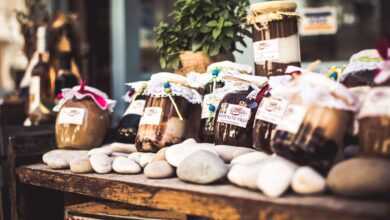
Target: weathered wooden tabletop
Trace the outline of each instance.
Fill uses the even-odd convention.
[[[231,185],[226,182],[213,185],[198,185],[185,183],[175,178],[157,180],[147,179],[144,175],[94,174],[74,174],[67,170],[52,170],[42,164],[18,167],[17,172],[19,180],[23,183],[56,190],[80,194],[96,198],[100,198],[118,202],[167,210],[171,210],[182,213],[210,217],[216,219],[277,219],[281,220],[290,219],[390,219],[390,201],[369,199],[353,199],[329,195],[313,196],[300,196],[290,193],[278,199],[267,198],[259,192],[248,190]]]

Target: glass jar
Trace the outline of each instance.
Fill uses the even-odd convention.
[[[115,104],[115,101],[109,100],[105,94],[95,89],[88,87],[80,90],[78,86],[71,89],[63,89],[63,97],[58,104],[53,110],[58,112],[55,127],[56,140],[58,148],[71,149],[89,149],[101,146],[111,125],[111,119],[110,115]]]
[[[254,117],[257,109],[257,104],[255,100],[247,97],[253,91],[250,87],[246,90],[243,90],[231,92],[225,95],[220,104],[216,112],[216,116],[214,124],[215,136],[215,145],[227,145],[248,147],[252,147],[252,138],[251,136]]]
[[[390,155],[390,87],[375,87],[370,90],[367,95],[364,101],[360,111],[358,115],[359,129],[358,134],[360,147],[363,154],[370,155],[389,157]]]
[[[300,47],[298,31],[298,15],[295,11],[297,6],[293,1],[271,1],[260,3],[252,4],[250,8],[250,13],[248,17],[248,22],[253,25],[253,42],[255,66],[255,75],[268,76],[283,75],[288,65],[300,66],[301,57],[300,56]]]
[[[122,143],[131,143],[131,144],[135,143],[135,138],[137,134],[138,130],[139,123],[144,111],[145,106],[147,97],[144,93],[148,82],[136,82],[128,84],[130,88],[126,95],[124,97],[125,101],[130,103],[119,122],[119,123],[115,131],[115,141]]]
[[[271,147],[273,152],[299,164],[305,166],[310,166],[325,174],[336,160],[342,155],[345,137],[349,132],[353,125],[353,113],[356,109],[356,99],[348,90],[340,84],[320,74],[306,73],[300,76],[284,88],[279,88],[273,91],[273,95],[282,97],[288,100],[288,104],[281,120],[276,128],[275,134],[271,141]]]
[[[180,75],[172,74],[166,77],[168,75],[161,75],[161,77],[155,77],[158,82],[152,82],[153,86],[149,84],[146,94],[150,97],[147,100],[143,116],[140,121],[135,143],[138,151],[156,152],[160,149],[168,146],[182,142],[188,136],[189,130],[192,130],[191,125],[188,121],[192,118],[193,110],[197,108],[197,105],[201,105],[201,96],[197,91],[188,87],[185,83],[185,78],[179,83],[175,80],[171,80],[176,77],[180,78]]]

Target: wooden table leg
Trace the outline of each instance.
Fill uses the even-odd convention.
[[[31,220],[46,219],[59,220],[64,219],[64,196],[63,192],[33,186],[24,184],[18,183],[18,214],[19,220]]]

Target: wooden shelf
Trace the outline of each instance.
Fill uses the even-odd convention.
[[[22,183],[69,193],[74,193],[101,199],[105,199],[122,203],[173,211],[185,214],[209,217],[216,219],[302,219],[314,219],[319,220],[324,219],[388,219],[390,215],[390,200],[359,200],[328,195],[314,196],[299,196],[291,193],[281,198],[274,199],[266,197],[261,193],[236,187],[225,182],[208,186],[185,183],[175,178],[157,180],[147,179],[144,175],[94,174],[74,174],[67,170],[52,170],[42,164],[28,165],[17,168],[17,176]]]

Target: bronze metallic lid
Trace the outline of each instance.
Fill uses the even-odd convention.
[[[287,1],[274,1],[264,2],[253,4],[250,7],[250,9],[251,13],[260,14],[270,13],[275,12],[295,12],[297,5],[295,2],[285,0]]]

